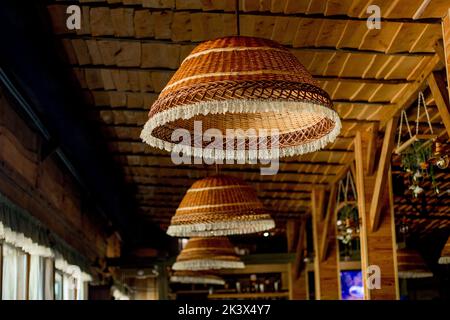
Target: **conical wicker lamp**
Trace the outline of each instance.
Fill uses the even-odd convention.
[[[204,284],[221,285],[225,285],[225,280],[212,272],[190,271],[177,271],[170,277],[170,281],[174,283],[195,284]]]
[[[450,264],[450,237],[449,237],[443,249],[442,249],[440,257],[438,263],[441,264]]]
[[[407,279],[416,278],[425,278],[432,277],[433,273],[430,271],[422,257],[418,251],[411,249],[400,249],[397,251],[398,269],[398,274],[399,278]]]
[[[222,175],[218,175],[195,182],[187,192],[175,213],[167,232],[170,236],[185,237],[205,237],[232,235],[255,233],[272,229],[275,227],[275,222],[264,209],[262,204],[257,197],[256,192],[253,188],[238,178]]]
[[[194,271],[201,270],[224,269],[240,269],[244,268],[244,264],[236,254],[231,243],[227,237],[206,237],[201,238],[194,238],[190,239],[186,246],[177,258],[176,262],[171,269],[178,271],[181,270],[189,270]]]
[[[174,152],[175,143],[171,140],[175,129],[185,129],[194,137],[195,122],[201,123],[201,135],[209,129],[217,129],[225,135],[227,129],[247,131],[252,128],[272,142],[276,137],[279,142],[279,154],[250,152],[246,154],[245,150],[258,151],[260,147],[250,147],[247,139],[245,145],[234,141],[232,147],[227,146],[224,152],[205,150],[206,142],[195,140],[180,142],[187,148],[182,151],[189,156],[201,157],[218,160],[267,159],[305,154],[323,148],[337,137],[341,129],[341,124],[338,114],[334,111],[332,102],[328,94],[320,88],[306,69],[288,49],[273,41],[254,37],[232,36],[205,42],[196,47],[184,61],[151,108],[148,121],[141,135],[142,140],[152,146]],[[264,135],[261,130],[268,130]],[[248,133],[247,138],[254,135]]]

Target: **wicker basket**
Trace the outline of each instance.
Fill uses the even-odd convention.
[[[187,244],[178,257],[176,262],[171,269],[176,270],[190,270],[195,271],[199,270],[226,269],[240,269],[244,268],[244,264],[236,254],[231,243],[227,237],[204,237],[202,238],[192,238]]]
[[[172,236],[185,237],[206,237],[232,235],[255,233],[275,228],[275,222],[264,209],[262,204],[257,197],[255,190],[240,179],[228,176],[218,175],[195,182],[192,187],[188,190],[171,221],[167,233]]]
[[[217,275],[213,272],[189,271],[177,271],[170,277],[170,281],[174,283],[195,284],[206,284],[221,285],[225,285],[225,280]]]
[[[444,248],[442,249],[438,263],[441,264],[450,264],[450,237],[449,237],[446,242]]]
[[[433,273],[430,271],[422,257],[418,251],[411,249],[400,249],[397,251],[398,267],[398,274],[399,278],[407,279],[412,278],[425,278],[432,277]]]
[[[227,37],[202,43],[187,57],[151,108],[148,121],[141,135],[142,140],[152,146],[172,152],[176,145],[172,140],[172,134],[175,129],[185,129],[194,137],[194,122],[201,122],[201,135],[209,129],[218,129],[224,136],[228,130],[244,130],[245,143],[234,140],[232,144],[223,146],[227,152],[204,150],[208,142],[194,138],[181,142],[186,155],[218,160],[241,160],[270,159],[313,152],[335,140],[341,130],[341,123],[328,94],[320,88],[306,69],[289,50],[271,40],[249,37]],[[279,149],[276,154],[269,152],[255,152],[261,148],[250,143],[250,138],[256,135],[248,130],[256,130],[258,136],[262,136],[270,141],[279,140]]]

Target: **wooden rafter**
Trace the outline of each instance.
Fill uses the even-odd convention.
[[[387,178],[391,160],[392,152],[394,148],[394,142],[397,120],[397,118],[392,118],[387,124],[381,152],[377,170],[374,190],[371,203],[370,214],[370,227],[373,232],[378,228],[382,204],[381,198],[382,198],[384,191],[386,187]]]
[[[437,72],[432,72],[428,78],[428,84],[432,93],[434,99],[439,111],[441,117],[446,129],[449,140],[450,138],[450,105],[448,92],[446,88],[445,79],[443,75]]]

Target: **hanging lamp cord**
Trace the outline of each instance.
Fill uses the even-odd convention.
[[[235,2],[236,6],[235,5],[236,20],[236,24],[237,36],[238,36],[242,35],[240,33],[240,0],[236,0]]]

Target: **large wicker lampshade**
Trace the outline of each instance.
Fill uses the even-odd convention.
[[[411,249],[400,249],[397,251],[398,269],[398,274],[399,278],[407,279],[412,278],[425,278],[432,277],[433,273],[430,271],[422,257],[418,251]]]
[[[446,242],[444,248],[442,249],[440,257],[438,263],[441,264],[450,264],[450,237],[449,237]]]
[[[205,272],[201,271],[177,271],[170,277],[170,281],[174,283],[193,284],[204,284],[221,285],[225,285],[225,280],[220,277],[214,273],[209,271]]]
[[[328,94],[320,88],[306,69],[288,49],[270,40],[250,37],[234,36],[205,42],[196,47],[184,61],[151,108],[148,121],[141,135],[142,139],[151,146],[173,152],[174,146],[171,136],[175,129],[185,129],[193,135],[195,121],[201,122],[203,134],[209,129],[217,129],[225,135],[227,129],[257,130],[259,134],[264,129],[269,131],[265,136],[272,142],[276,136],[279,142],[279,157],[292,156],[316,151],[336,139],[341,129],[341,124],[338,114],[334,111],[332,102]],[[252,147],[234,142],[232,151],[229,146],[226,152],[204,153],[205,143],[196,144],[193,140],[180,142],[188,147],[184,154],[219,160],[229,159],[234,160],[245,158],[243,150],[256,150],[260,147]],[[254,152],[248,155],[248,159],[270,159],[276,156],[269,154],[256,156]],[[278,129],[278,133],[271,132]]]
[[[202,238],[194,238],[190,239],[186,246],[181,252],[172,268],[174,270],[190,270],[195,271],[200,270],[223,269],[239,269],[244,268],[244,264],[236,254],[231,243],[227,237],[204,237]]]
[[[275,222],[264,209],[262,204],[257,197],[256,192],[253,188],[238,178],[222,175],[218,175],[195,182],[187,192],[175,213],[167,232],[170,236],[187,237],[205,237],[232,235],[255,233],[275,228]]]

